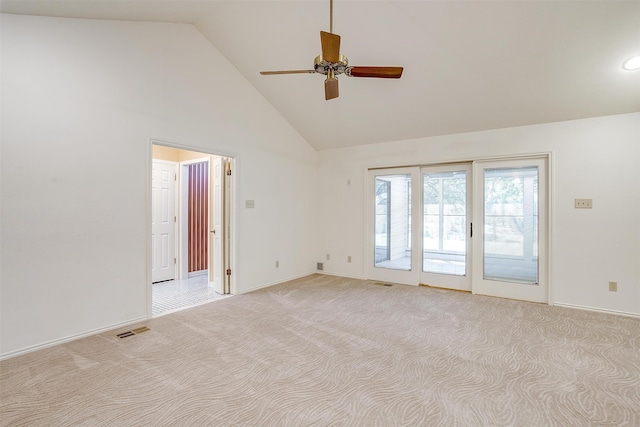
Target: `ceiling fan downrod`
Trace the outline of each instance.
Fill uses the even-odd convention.
[[[333,33],[333,0],[330,0],[330,33]]]

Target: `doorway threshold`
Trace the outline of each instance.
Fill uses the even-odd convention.
[[[232,296],[231,294],[223,295],[216,293],[208,283],[208,279],[206,275],[200,275],[183,280],[174,280],[155,283],[152,286],[152,313],[153,317],[160,316],[200,305]]]

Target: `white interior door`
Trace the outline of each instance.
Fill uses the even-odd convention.
[[[474,163],[474,217],[477,221],[474,225],[473,250],[473,293],[537,302],[548,302],[547,265],[547,163],[546,157],[503,161],[480,162]]]
[[[419,284],[421,261],[420,250],[415,250],[416,243],[420,241],[420,202],[421,198],[420,169],[416,167],[373,170],[368,172],[367,206],[367,222],[368,236],[367,249],[368,279],[415,285]]]
[[[471,219],[471,197],[472,193],[471,164],[460,164],[424,167],[421,170],[422,200],[422,225],[421,248],[415,248],[422,251],[422,268],[420,282],[431,286],[471,291],[471,234],[472,230]]]
[[[175,235],[176,231],[175,212],[176,172],[177,168],[176,163],[157,160],[153,160],[152,165],[152,282],[156,282],[175,279]]]
[[[229,158],[223,158],[223,175],[224,179],[223,202],[223,220],[222,222],[224,231],[223,236],[223,265],[221,269],[224,280],[224,294],[231,294],[231,287],[232,275],[227,273],[231,273],[232,264],[232,260],[231,256],[232,252],[232,212],[233,198],[232,185],[233,179],[232,170],[235,164],[233,159]]]
[[[210,273],[210,280],[213,284],[214,290],[220,294],[225,294],[224,277],[224,237],[225,233],[224,226],[224,208],[225,202],[224,198],[225,180],[226,175],[225,170],[225,159],[218,157],[213,160],[212,165],[212,175],[213,180],[212,187],[212,197],[210,197],[213,205],[210,210],[212,223],[210,228],[211,242],[212,240],[209,271]]]

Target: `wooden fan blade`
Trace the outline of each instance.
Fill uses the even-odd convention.
[[[338,78],[327,78],[325,81],[325,100],[328,100],[336,98],[339,96],[338,82]]]
[[[350,68],[350,75],[353,77],[361,77],[384,78],[394,78],[396,79],[402,77],[403,67],[389,67],[367,66],[354,66]]]
[[[316,72],[315,70],[287,70],[285,71],[261,71],[260,74],[263,75],[272,75],[291,74],[300,74],[307,73],[312,74]]]
[[[339,62],[340,48],[340,36],[335,34],[320,31],[321,42],[322,50],[322,58],[327,61],[332,63]]]

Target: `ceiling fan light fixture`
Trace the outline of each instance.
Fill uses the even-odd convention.
[[[624,70],[631,71],[639,70],[640,68],[640,56],[636,56],[628,59],[623,63],[622,67]]]

